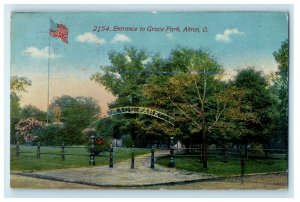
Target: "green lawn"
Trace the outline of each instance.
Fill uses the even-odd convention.
[[[241,173],[241,164],[240,159],[236,158],[235,159],[231,159],[226,163],[222,161],[222,158],[212,158],[208,160],[208,169],[203,169],[199,159],[201,157],[176,157],[176,168],[179,169],[195,172],[200,172],[212,174],[217,176],[221,176],[240,175]],[[256,173],[275,172],[280,171],[286,171],[288,166],[288,160],[270,159],[266,160],[262,159],[250,159],[247,161],[245,161],[246,167],[245,174]],[[158,159],[157,163],[164,166],[168,166],[169,162],[169,157],[163,157]]]
[[[20,156],[16,158],[15,151],[15,147],[11,147],[10,167],[11,171],[25,171],[30,172],[46,170],[58,169],[67,168],[81,167],[85,167],[92,166],[89,163],[89,154],[85,148],[65,148],[65,161],[62,161],[60,155],[47,155],[42,153],[60,154],[61,150],[60,148],[48,147],[41,147],[41,155],[39,160],[36,155],[37,147],[35,146],[20,146]],[[114,163],[125,160],[131,158],[131,152],[134,151],[136,155],[139,155],[151,152],[149,149],[127,148],[114,148]],[[96,165],[109,165],[109,152],[101,152],[100,156],[96,156]],[[81,155],[83,156],[66,155],[69,154],[74,154]],[[21,153],[23,152],[29,152],[27,153]]]

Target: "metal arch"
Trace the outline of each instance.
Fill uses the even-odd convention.
[[[92,123],[93,124],[100,120],[111,117],[116,115],[125,114],[143,114],[158,118],[170,124],[170,125],[174,126],[174,117],[172,117],[167,114],[150,108],[140,107],[136,107],[126,106],[128,107],[123,107],[115,108],[108,110],[108,116],[106,117],[101,118],[98,120]],[[96,114],[95,116],[97,116]]]

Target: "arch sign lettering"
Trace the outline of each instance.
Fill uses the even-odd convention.
[[[174,118],[165,113],[149,108],[141,107],[136,107],[126,106],[128,107],[123,107],[115,108],[108,110],[108,116],[106,117],[104,117],[101,119],[111,117],[116,115],[125,114],[143,114],[158,118],[168,123],[173,126],[174,126]]]

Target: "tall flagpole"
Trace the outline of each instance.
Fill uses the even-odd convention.
[[[48,30],[48,82],[47,87],[48,85],[47,96],[47,125],[49,122],[49,78],[50,62],[50,34]],[[51,18],[50,16],[49,21],[51,24]]]

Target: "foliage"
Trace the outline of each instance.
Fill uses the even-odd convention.
[[[123,145],[128,148],[131,148],[134,144],[134,143],[130,135],[127,135],[123,136]]]
[[[114,107],[128,105],[135,106],[141,102],[142,98],[142,91],[141,93],[142,85],[146,83],[147,75],[147,69],[143,63],[148,57],[145,51],[140,51],[134,48],[125,48],[125,53],[112,52],[108,55],[111,62],[111,66],[107,66],[103,68],[101,73],[97,73],[91,76],[91,80],[95,81],[97,83],[101,84],[114,95],[119,98],[112,104]]]
[[[276,61],[279,65],[278,67],[279,69],[280,74],[281,74],[287,77],[288,76],[289,66],[289,42],[287,38],[285,41],[283,41],[279,50],[274,52],[273,55]]]
[[[209,132],[210,132],[212,137],[216,140],[220,140],[223,142],[231,142],[238,141],[244,137],[245,131],[245,122],[251,123],[255,123],[258,121],[255,113],[251,111],[252,107],[250,103],[245,100],[246,91],[231,85],[220,92],[211,96],[210,101],[211,110],[208,111],[208,117],[214,120],[208,127]]]
[[[104,134],[97,133],[96,129],[92,128],[87,128],[82,131],[86,139],[86,143],[88,147],[88,151],[92,153],[92,149],[91,145],[93,140],[94,146],[94,151],[95,155],[99,155],[101,152],[108,151],[108,150],[112,143],[111,138],[112,137],[106,136],[102,135]]]
[[[47,145],[50,146],[61,145],[64,141],[62,133],[62,128],[52,124],[47,124],[42,130],[38,130],[36,134],[37,136],[35,142],[40,142],[42,146],[43,145]]]
[[[19,140],[21,141],[25,141],[27,143],[31,143],[37,137],[36,134],[37,131],[40,130],[45,127],[46,124],[43,122],[38,121],[32,118],[27,118],[27,119],[19,121],[16,125],[15,128],[19,136]]]
[[[104,86],[118,98],[108,106],[111,108],[125,106],[147,106],[147,101],[143,93],[143,87],[148,82],[148,78],[150,78],[152,69],[152,62],[153,58],[146,53],[145,51],[136,49],[131,47],[132,48],[125,48],[124,52],[113,52],[108,55],[112,65],[104,67],[102,71],[91,76],[91,80]],[[112,119],[110,126],[101,121],[98,126],[99,128],[106,128],[114,137],[119,138],[123,136],[129,135],[135,146],[145,146],[148,144],[141,141],[142,136],[146,135],[154,135],[158,138],[161,132],[153,130],[156,129],[149,124],[149,122],[155,121],[154,118],[148,117],[145,115],[127,114],[125,115],[118,115],[118,119]],[[164,125],[164,128],[169,130],[170,126]],[[164,131],[164,134],[170,134],[170,131]],[[157,109],[155,106],[151,105],[151,108]],[[151,126],[152,130],[148,130]],[[147,125],[147,127],[143,126]]]
[[[57,126],[60,137],[61,135],[61,140],[68,144],[82,144],[86,141],[82,133],[83,129],[87,127],[95,120],[94,115],[100,113],[100,108],[97,103],[93,98],[89,97],[79,96],[81,97],[72,97],[67,95],[63,95],[63,96],[55,98],[50,105],[49,111],[51,111],[50,117],[53,117],[53,109],[57,104],[61,109],[61,120],[62,124],[61,126]]]
[[[116,101],[110,104],[109,108],[127,106],[142,106],[165,112],[175,118],[175,127],[156,119],[142,115],[127,114],[118,116],[118,120],[111,121],[111,126],[98,124],[98,127],[109,131],[116,137],[129,137],[136,144],[145,145],[162,140],[167,140],[171,134],[189,146],[198,146],[202,144],[202,157],[203,167],[207,167],[206,147],[208,142],[255,142],[268,144],[274,130],[276,111],[274,107],[274,99],[271,94],[270,87],[262,74],[251,68],[240,71],[233,81],[223,81],[224,70],[214,57],[210,55],[208,51],[200,49],[177,48],[173,50],[168,57],[163,57],[158,54],[151,56],[143,50],[137,50],[133,48],[126,48],[124,52],[114,52],[109,55],[112,65],[103,68],[101,72],[92,75],[91,80],[104,86],[117,97]],[[285,57],[281,57],[281,51],[274,53],[283,62]]]
[[[29,86],[31,86],[31,80],[27,79],[29,78],[24,77],[12,76],[10,80],[10,87],[11,91],[16,92],[27,92],[26,88]]]
[[[253,68],[249,68],[240,71],[236,77],[234,83],[236,86],[244,90],[245,94],[244,100],[252,106],[243,110],[256,115],[257,119],[256,121],[252,121],[251,119],[243,121],[244,127],[245,129],[243,133],[242,139],[245,143],[250,142],[260,142],[266,144],[270,141],[271,136],[274,129],[274,101],[271,95],[271,91],[268,87],[268,84],[266,79],[261,72],[257,71]]]
[[[10,80],[10,91],[11,89],[10,98],[10,137],[11,143],[16,143],[16,137],[15,124],[17,124],[20,119],[20,113],[21,109],[20,104],[20,96],[17,94],[20,92],[26,92],[26,88],[29,86],[31,86],[31,82],[28,78],[24,77],[12,76]]]
[[[28,106],[25,106],[21,109],[20,116],[21,119],[32,118],[36,119],[37,120],[45,122],[47,121],[46,116],[47,118],[47,113],[34,106],[30,105],[26,105]]]
[[[277,99],[277,103],[276,108],[279,114],[278,117],[278,123],[277,132],[281,137],[280,136],[280,141],[284,142],[286,147],[287,146],[288,138],[288,101],[289,103],[288,94],[288,79],[289,73],[288,75],[289,69],[289,44],[288,40],[284,40],[286,41],[282,42],[281,46],[279,50],[273,53],[275,59],[278,64],[279,71],[276,72],[276,75],[274,75],[273,82],[274,84],[273,89]]]
[[[250,113],[243,113],[244,104],[242,99],[244,92],[240,89],[221,81],[223,70],[216,60],[205,51],[199,50],[186,49],[182,48],[173,51],[168,59],[163,64],[172,71],[176,73],[168,77],[159,76],[154,75],[149,81],[150,81],[145,87],[144,95],[148,97],[153,103],[157,103],[161,106],[168,106],[177,109],[176,118],[177,120],[176,125],[184,125],[183,129],[185,134],[190,133],[189,137],[193,137],[193,134],[198,134],[202,139],[198,144],[203,143],[203,166],[207,167],[206,149],[207,139],[207,135],[213,138],[213,134],[219,134],[216,136],[225,136],[233,133],[236,137],[242,133],[242,127],[238,123],[244,119],[255,121],[255,115]],[[179,135],[183,133],[178,132]],[[186,137],[180,137],[184,139]]]
[[[20,99],[15,92],[11,92],[10,97],[10,128],[11,134],[10,132],[11,143],[16,143],[16,138],[15,133],[16,133],[15,129],[15,125],[19,122],[20,118],[20,113],[21,109],[20,104]]]

